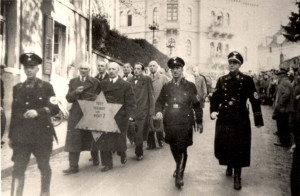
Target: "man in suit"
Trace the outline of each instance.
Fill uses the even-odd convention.
[[[149,61],[150,77],[151,77],[154,91],[154,101],[155,103],[157,99],[164,84],[166,84],[169,80],[166,76],[159,73],[158,71],[160,67],[156,61],[151,61],[150,63]],[[160,147],[163,147],[163,142],[162,144],[163,136],[163,128],[161,125],[161,129],[157,131],[151,129],[153,129],[150,125],[149,128],[149,133],[147,143],[148,144],[148,148],[146,149],[154,149],[156,148],[155,135],[156,135],[157,140]]]
[[[80,153],[82,151],[88,150],[89,151],[91,150],[91,146],[93,139],[91,132],[87,130],[83,130],[75,128],[78,122],[79,122],[83,115],[82,111],[79,105],[78,100],[91,100],[91,101],[95,100],[100,90],[100,82],[96,79],[89,76],[90,68],[88,64],[82,63],[79,68],[80,76],[75,78],[71,79],[69,85],[69,90],[66,96],[67,101],[73,105],[70,110],[70,114],[68,120],[67,134],[65,147],[65,151],[69,152],[69,161],[70,167],[62,172],[65,174],[71,174],[76,173],[80,170],[78,165]]]
[[[51,175],[51,170],[49,162],[52,150],[53,134],[56,138],[55,132],[50,117],[53,116],[59,112],[58,104],[52,85],[37,78],[36,75],[39,70],[38,65],[42,63],[42,59],[37,55],[33,53],[25,53],[20,56],[20,62],[24,67],[24,71],[27,77],[24,83],[19,83],[13,87],[13,97],[11,119],[9,134],[9,144],[13,151],[12,161],[14,162],[12,174],[12,182],[11,195],[21,196],[23,191],[26,167],[30,159],[31,153],[36,157],[36,160],[41,173],[41,196],[48,196],[50,187]]]
[[[131,73],[132,71],[132,65],[131,67],[130,63],[125,63],[123,66],[123,75],[124,73],[123,78],[123,80],[127,81],[131,79],[133,76]]]
[[[6,119],[4,107],[4,84],[2,79],[4,71],[5,65],[1,65],[1,70],[0,74],[1,82],[1,148],[3,143],[4,145],[4,141],[2,141],[5,130],[6,124]]]
[[[107,73],[107,63],[103,61],[98,61],[97,67],[98,69],[98,74],[94,77],[100,82],[104,80],[109,79],[109,75]],[[93,161],[93,165],[95,166],[99,165],[99,157],[98,150],[92,150],[91,153],[91,160]]]
[[[109,77],[107,73],[107,63],[103,61],[99,61],[97,65],[98,73],[98,74],[94,77],[100,81],[102,81],[109,78]]]
[[[100,83],[101,89],[108,103],[113,103],[122,104],[122,106],[114,118],[120,130],[120,133],[103,133],[99,139],[96,143],[96,147],[100,150],[102,162],[103,166],[102,171],[105,172],[113,168],[113,164],[112,153],[116,151],[121,158],[121,163],[125,164],[127,160],[126,155],[126,148],[127,150],[126,141],[127,130],[130,121],[133,122],[135,117],[136,109],[136,103],[135,99],[131,85],[127,82],[121,79],[118,75],[119,69],[119,64],[113,62],[108,65],[108,71],[109,79],[105,80]]]
[[[151,78],[149,76],[145,76],[142,74],[145,68],[143,64],[141,63],[135,63],[134,68],[134,77],[129,81],[131,84],[133,88],[134,93],[137,104],[137,109],[136,118],[135,120],[137,128],[137,132],[134,140],[136,146],[135,151],[136,157],[137,155],[137,160],[142,160],[143,158],[143,141],[147,141],[148,133],[143,131],[148,129],[144,129],[145,124],[145,120],[146,120],[148,116],[154,115],[154,92]]]

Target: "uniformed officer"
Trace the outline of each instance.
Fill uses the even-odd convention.
[[[228,58],[229,65],[228,66],[230,73],[223,76],[218,79],[215,92],[212,95],[210,108],[211,118],[214,119],[218,118],[216,122],[215,145],[215,155],[221,165],[227,165],[226,176],[232,176],[232,168],[234,168],[234,189],[239,190],[241,189],[241,167],[246,167],[250,166],[251,134],[251,130],[249,116],[249,112],[246,103],[249,97],[254,116],[255,126],[259,127],[264,125],[261,111],[259,98],[252,78],[240,72],[239,69],[243,63],[243,58],[240,53],[234,51],[234,52],[229,53]]]
[[[12,180],[11,195],[16,195],[21,196],[23,191],[25,175],[25,171],[31,155],[31,153],[36,157],[37,163],[41,173],[41,195],[49,195],[51,176],[51,169],[49,163],[50,156],[52,151],[53,134],[56,138],[55,132],[50,117],[58,113],[59,109],[53,88],[51,84],[35,77],[39,69],[38,65],[42,63],[42,59],[37,55],[33,53],[25,53],[20,56],[20,62],[24,67],[24,71],[27,77],[26,81],[23,83],[19,83],[13,87],[13,97],[10,128],[9,131],[9,143],[13,150],[12,160],[14,163],[12,175]]]
[[[172,80],[164,85],[156,102],[156,117],[159,119],[163,118],[165,137],[165,142],[169,144],[174,159],[176,163],[176,169],[173,176],[176,177],[175,182],[175,186],[180,189],[184,185],[183,178],[185,168],[187,159],[187,147],[193,144],[192,136],[193,134],[193,125],[195,131],[199,131],[201,134],[199,124],[201,123],[202,115],[200,109],[199,97],[197,95],[197,90],[195,85],[182,77],[183,67],[185,63],[183,59],[179,57],[175,57],[168,60],[168,66],[171,70],[173,78]],[[196,118],[194,120],[194,112]]]

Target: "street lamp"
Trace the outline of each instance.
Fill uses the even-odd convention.
[[[282,63],[284,59],[284,57],[282,51],[282,47],[284,40],[285,42],[285,37],[282,35],[281,35],[277,37],[277,43],[280,44],[280,63]]]
[[[166,43],[166,48],[167,46],[170,50],[170,58],[172,55],[172,48],[176,47],[175,46],[175,40],[172,38],[171,37],[168,41],[167,45]]]
[[[152,25],[149,24],[149,28],[152,32],[153,30],[153,38],[152,43],[154,46],[154,34],[155,30],[159,30],[159,26],[154,20]]]

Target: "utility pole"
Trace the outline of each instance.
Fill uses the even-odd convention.
[[[168,41],[167,45],[166,43],[166,48],[167,46],[170,50],[170,57],[172,57],[172,48],[176,47],[175,46],[175,40],[172,38],[171,37]]]

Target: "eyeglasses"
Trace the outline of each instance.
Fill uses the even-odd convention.
[[[80,68],[80,70],[88,70],[90,68]]]

